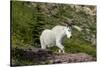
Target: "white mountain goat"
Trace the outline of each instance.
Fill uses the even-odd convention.
[[[46,47],[58,46],[56,47],[60,48],[59,52],[61,52],[61,50],[64,54],[64,46],[62,45],[62,41],[65,36],[67,35],[67,38],[70,38],[72,34],[71,35],[71,31],[70,27],[66,26],[62,26],[58,25],[60,26],[56,26],[51,30],[47,29],[43,31],[40,37],[41,47],[42,49],[46,49]]]
[[[41,48],[44,49],[46,49],[46,47],[58,46],[56,47],[60,48],[59,52],[64,52],[62,53],[66,52],[64,50],[64,45],[63,47],[62,42],[65,36],[67,36],[67,38],[70,38],[72,35],[71,30],[71,26],[67,24],[68,25],[64,26],[58,25],[51,29],[52,30],[46,29],[42,32],[42,33],[40,37]],[[79,28],[77,26],[74,27]]]

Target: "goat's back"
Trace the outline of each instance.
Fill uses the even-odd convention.
[[[57,25],[59,26],[54,26],[56,27],[52,28],[52,30],[56,37],[61,36],[64,34],[64,30],[65,26],[63,26]]]

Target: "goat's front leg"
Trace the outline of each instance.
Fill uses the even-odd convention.
[[[63,50],[59,49],[59,53],[65,53],[64,48]]]
[[[64,47],[61,43],[60,41],[56,41],[56,45],[59,49],[60,47],[59,52],[60,53],[62,53],[60,52],[65,53],[64,48]]]

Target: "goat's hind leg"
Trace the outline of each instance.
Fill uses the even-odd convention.
[[[46,49],[46,45],[43,40],[44,39],[40,39],[41,47],[42,49]]]
[[[44,49],[46,49],[46,45],[45,44],[41,44],[41,48]]]

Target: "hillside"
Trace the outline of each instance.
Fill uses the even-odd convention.
[[[95,6],[91,6],[87,5],[86,6],[82,5],[69,5],[65,4],[47,3],[42,3],[36,2],[38,3],[32,2],[16,1],[12,1],[11,4],[12,4],[11,9],[12,7],[12,13],[11,17],[12,21],[11,23],[12,25],[11,29],[12,29],[11,33],[12,32],[11,38],[12,42],[12,49],[18,48],[22,48],[25,49],[29,47],[30,48],[40,48],[40,44],[39,37],[43,30],[46,29],[50,29],[57,25],[61,25],[64,21],[69,21],[67,20],[73,19],[75,24],[83,29],[83,30],[84,31],[80,32],[75,29],[72,30],[72,38],[70,39],[65,38],[64,40],[64,44],[66,53],[85,53],[92,56],[96,58],[96,8]],[[48,48],[51,49],[56,53],[58,48],[56,47],[52,47],[54,48]],[[13,60],[18,61],[18,58],[14,58],[15,56],[16,55],[12,55],[12,59],[15,59]],[[22,64],[26,63],[30,63],[28,62],[25,62]]]

